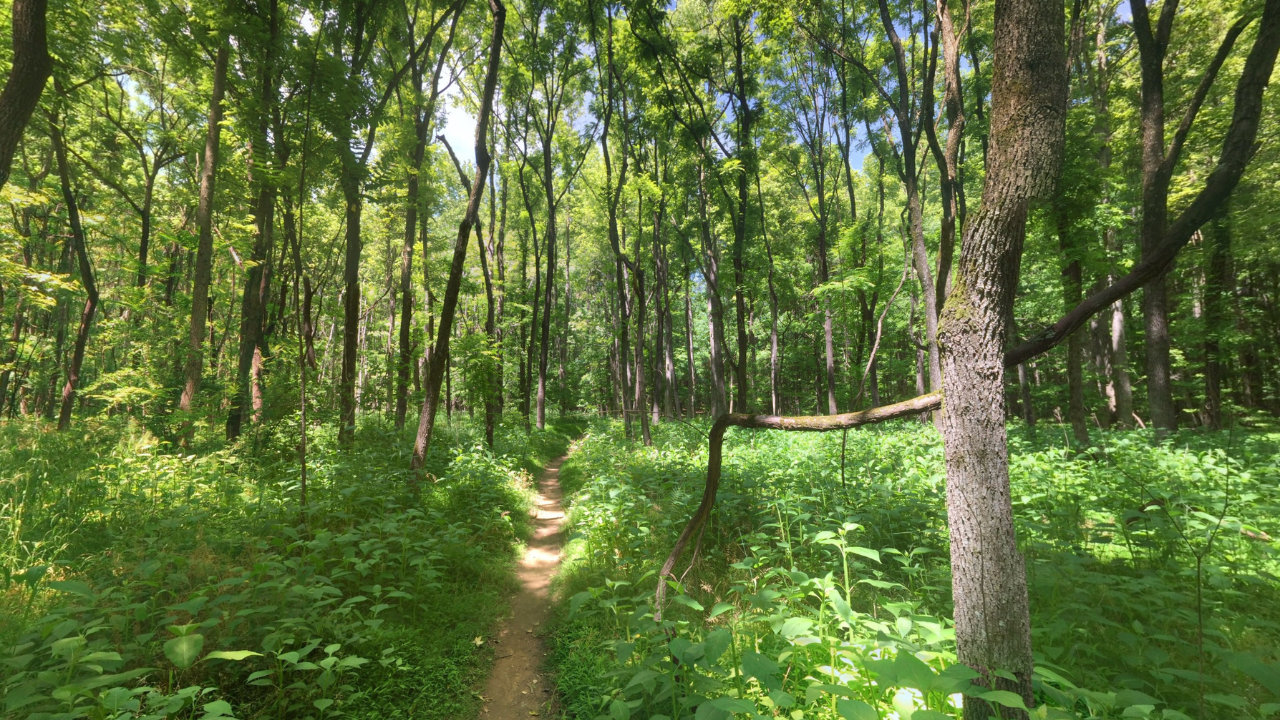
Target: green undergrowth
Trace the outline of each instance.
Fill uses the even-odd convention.
[[[706,463],[705,426],[667,423],[655,429],[654,447],[627,442],[618,423],[595,423],[561,471],[570,535],[552,638],[556,679],[570,718],[650,719],[771,717],[861,720],[933,720],[960,715],[959,706],[981,695],[999,715],[1022,703],[1019,697],[972,685],[973,672],[955,661],[942,445],[933,427],[907,421],[847,433],[815,434],[730,430],[717,504],[692,565],[687,554],[675,571],[660,624],[654,621],[653,600],[657,570],[701,497]],[[1280,715],[1280,471],[1276,435],[1260,433],[1180,434],[1159,445],[1144,431],[1099,434],[1097,447],[1080,453],[1049,428],[1036,437],[1016,427],[1010,431],[1013,503],[1021,548],[1026,556],[1037,662],[1034,717],[1261,718]]]
[[[235,445],[220,447],[210,439],[187,455],[127,421],[104,419],[73,433],[57,433],[42,423],[0,423],[0,558],[4,571],[0,606],[3,718],[194,718],[451,718],[475,716],[481,699],[472,691],[493,658],[484,638],[507,608],[515,552],[528,533],[534,471],[564,450],[580,426],[568,422],[527,434],[519,422],[500,428],[493,453],[483,448],[481,429],[461,421],[439,430],[427,463],[428,478],[414,490],[408,470],[413,430],[398,431],[380,419],[363,419],[349,448],[339,448],[332,424],[311,430],[306,514],[301,513],[295,422],[267,425]]]

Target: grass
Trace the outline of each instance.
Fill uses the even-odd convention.
[[[562,470],[572,541],[566,550],[552,657],[569,717],[720,718],[760,715],[799,718],[933,718],[958,716],[969,674],[954,661],[942,446],[933,428],[912,422],[850,433],[841,466],[841,436],[734,431],[726,442],[724,481],[696,563],[679,566],[661,624],[653,619],[654,574],[698,501],[705,470],[705,439],[699,426],[662,424],[651,449],[629,444],[616,423],[598,422]],[[1099,447],[1083,453],[1066,446],[1055,433],[1011,429],[1013,501],[1021,548],[1027,558],[1037,660],[1038,717],[1265,718],[1280,712],[1280,476],[1276,435],[1263,432],[1183,433],[1160,445],[1143,431],[1102,434]],[[992,696],[990,702],[1016,704],[1016,698]]]
[[[0,645],[5,646],[4,717],[166,718],[455,718],[475,716],[481,700],[472,692],[493,659],[483,640],[506,610],[515,554],[528,532],[534,470],[561,453],[580,427],[570,422],[528,434],[517,424],[501,427],[494,454],[482,449],[479,428],[460,422],[438,434],[427,464],[432,479],[414,493],[406,470],[413,436],[367,417],[349,448],[340,449],[333,426],[313,427],[306,520],[301,522],[294,423],[267,425],[232,447],[209,441],[185,455],[124,420],[102,420],[75,434],[57,434],[41,423],[0,423],[0,558],[6,571],[0,601]]]

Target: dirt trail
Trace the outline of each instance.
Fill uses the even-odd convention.
[[[522,587],[512,601],[512,615],[504,624],[495,641],[496,659],[484,693],[483,720],[528,720],[532,716],[546,716],[554,694],[548,678],[541,670],[547,652],[539,633],[547,618],[551,600],[549,591],[551,580],[560,566],[562,539],[560,532],[564,520],[558,474],[565,457],[560,457],[547,466],[539,482],[539,493],[535,501],[536,515],[534,531],[517,571]]]

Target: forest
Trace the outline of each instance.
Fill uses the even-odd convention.
[[[1279,0],[23,0],[9,0],[0,18],[0,276],[0,718],[19,720],[450,719],[679,720],[1224,719],[1280,717],[1280,252]]]

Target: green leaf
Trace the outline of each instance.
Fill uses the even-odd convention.
[[[201,706],[205,713],[201,720],[213,720],[216,718],[229,718],[233,717],[233,708],[226,700],[217,700]]]
[[[702,643],[705,649],[704,656],[709,663],[714,663],[721,657],[732,641],[731,633],[727,630],[722,628],[711,632]]]
[[[878,563],[882,562],[878,551],[858,546],[850,546],[847,551],[868,558]]]
[[[1118,692],[1115,698],[1115,707],[1119,708],[1123,708],[1136,705],[1157,705],[1159,701],[1146,694],[1133,690],[1126,689]]]
[[[1021,696],[1009,691],[997,690],[980,693],[978,697],[987,702],[1009,707],[1026,710],[1025,704]]]
[[[734,608],[732,604],[722,602],[718,602],[713,607],[708,616],[710,618],[714,618]]]
[[[916,689],[927,695],[932,690],[936,676],[933,669],[920,660],[913,654],[904,650],[899,650],[894,663],[899,685]]]
[[[769,693],[769,697],[775,704],[779,708],[783,709],[793,707],[795,704],[794,696],[784,691],[774,691]]]
[[[90,586],[82,581],[67,580],[65,581],[52,581],[48,583],[48,586],[61,592],[76,594],[91,600],[96,596]]]
[[[879,716],[875,708],[863,701],[854,699],[841,699],[837,701],[837,710],[841,718],[845,720],[879,720]]]
[[[1214,703],[1231,707],[1242,711],[1248,705],[1244,698],[1234,694],[1206,694],[1204,697]]]
[[[789,639],[793,639],[799,636],[804,635],[814,626],[814,621],[804,618],[797,618],[793,617],[785,621],[779,630],[779,634]]]
[[[110,685],[122,685],[147,674],[154,671],[154,668],[145,667],[135,669],[121,673],[103,675],[87,680],[82,683],[82,687],[87,690]]]
[[[742,663],[744,677],[757,679],[761,685],[770,690],[781,690],[781,684],[776,677],[779,672],[779,667],[773,660],[755,651],[749,651],[743,654]]]
[[[611,704],[609,709],[611,720],[630,720],[631,714],[630,708],[627,703],[620,699],[614,699]]]
[[[1276,698],[1280,699],[1280,666],[1265,664],[1255,656],[1249,653],[1240,652],[1234,655],[1231,660],[1231,664],[1239,670],[1253,679],[1273,694]]]
[[[326,710],[328,708],[334,704],[334,700],[327,698],[321,698],[313,701],[313,705],[318,709],[322,711]]]
[[[185,612],[191,614],[195,614],[208,603],[209,598],[205,596],[199,596],[186,602],[168,607],[169,610]]]
[[[186,669],[190,667],[196,662],[203,647],[204,641],[203,635],[197,634],[190,634],[171,639],[164,644],[163,649],[166,657],[179,669]]]
[[[587,600],[591,599],[591,593],[588,591],[584,591],[576,594],[570,599],[570,608],[569,617],[573,618],[577,613],[581,607]]]
[[[837,587],[830,587],[827,591],[827,596],[836,612],[837,616],[843,621],[852,625],[855,620],[852,609]]]
[[[692,609],[700,612],[704,610],[703,606],[695,600],[686,595],[677,595],[672,598],[675,602],[691,608]]]
[[[744,699],[729,697],[722,697],[711,701],[710,704],[715,708],[729,712],[736,713],[753,713],[757,710],[755,704]]]
[[[214,651],[205,656],[203,660],[220,659],[235,661],[240,661],[252,656],[260,656],[263,654],[245,650],[239,650],[237,651]]]

